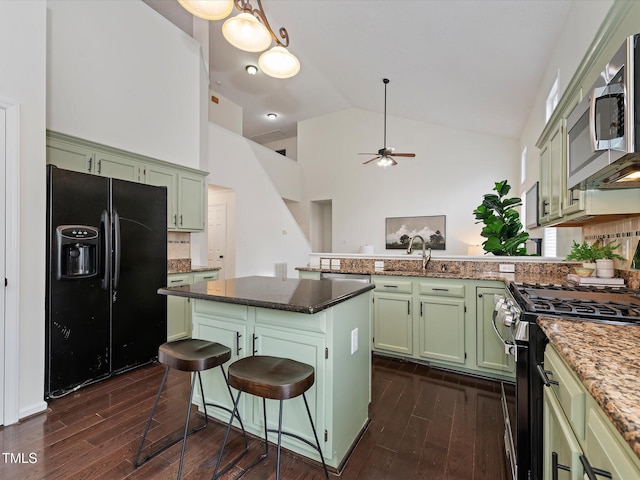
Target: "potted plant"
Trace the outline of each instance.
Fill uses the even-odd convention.
[[[601,244],[596,243],[593,247],[596,265],[596,276],[602,278],[612,278],[614,275],[614,269],[613,260],[615,259],[624,261],[626,259],[613,251],[621,246],[612,242]]]
[[[582,267],[576,268],[576,273],[582,277],[589,277],[596,269],[596,259],[595,244],[592,245],[585,241],[578,243],[574,240],[570,252],[566,257],[565,261],[575,261],[582,262]]]
[[[482,203],[473,212],[478,223],[483,222],[484,226],[480,234],[487,239],[482,244],[485,251],[494,255],[523,256],[528,255],[524,244],[529,237],[528,233],[523,231],[523,227],[521,223],[519,213],[515,208],[523,203],[519,197],[505,198],[511,188],[505,180],[496,183],[493,189],[497,194],[485,194]]]

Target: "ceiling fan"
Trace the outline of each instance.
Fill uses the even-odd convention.
[[[397,161],[392,157],[415,157],[415,153],[395,153],[395,148],[386,146],[386,126],[387,116],[386,112],[387,102],[387,85],[390,81],[386,78],[383,79],[385,93],[384,98],[384,147],[378,150],[377,154],[375,153],[360,153],[360,155],[378,155],[362,164],[365,165],[376,160],[378,165],[384,167],[397,165]]]

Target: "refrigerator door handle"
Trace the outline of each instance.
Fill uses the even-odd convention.
[[[113,212],[114,238],[114,265],[113,286],[114,290],[117,290],[119,283],[120,274],[121,258],[121,247],[120,224],[120,219],[118,213],[114,208]]]
[[[101,289],[107,291],[109,290],[111,273],[111,264],[110,260],[111,256],[111,231],[109,215],[107,211],[103,210],[101,217],[101,233],[103,237],[102,248],[103,246],[103,261],[104,269],[101,281]]]

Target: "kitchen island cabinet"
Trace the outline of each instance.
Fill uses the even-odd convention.
[[[286,279],[271,277],[246,277],[242,278],[205,282],[162,289],[158,293],[192,299],[193,336],[227,345],[232,351],[230,362],[253,354],[286,357],[309,364],[315,368],[315,383],[306,394],[327,465],[338,469],[368,423],[368,408],[371,392],[370,326],[372,285],[355,282],[332,282],[328,280]],[[302,400],[298,398],[284,402],[284,429],[313,442],[313,437]],[[244,394],[240,399],[239,411],[247,431],[259,436],[263,435],[262,400]],[[202,372],[206,401],[232,406],[220,369]],[[284,447],[319,462],[319,454],[304,442],[285,436],[281,441]],[[277,428],[277,402],[267,402],[269,428]],[[208,408],[208,413],[227,423],[230,415],[221,409]],[[197,396],[194,401],[201,406],[203,400]]]

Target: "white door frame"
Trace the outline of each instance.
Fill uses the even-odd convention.
[[[20,287],[20,224],[19,219],[20,169],[20,105],[0,98],[0,109],[4,109],[6,116],[5,141],[5,252],[0,252],[5,258],[5,277],[9,280],[5,289],[5,306],[4,315],[0,320],[4,325],[4,356],[0,361],[0,365],[3,369],[4,385],[0,387],[0,392],[3,396],[2,402],[3,406],[2,423],[8,425],[15,423],[19,420],[19,309]]]

